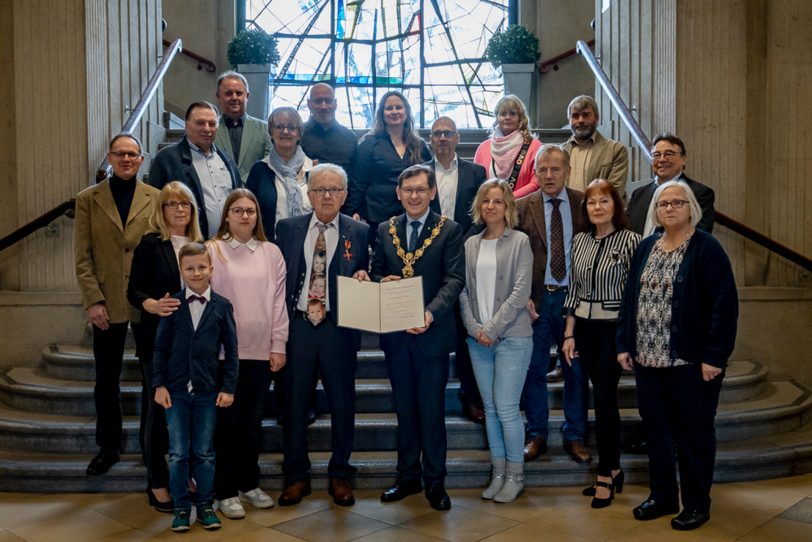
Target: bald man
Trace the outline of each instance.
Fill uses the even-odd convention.
[[[357,146],[357,137],[355,133],[337,122],[335,116],[337,105],[334,89],[330,85],[323,83],[317,83],[311,87],[307,103],[310,113],[310,117],[304,126],[301,142],[301,146],[308,157],[319,163],[331,163],[341,166],[350,177],[352,172]]]

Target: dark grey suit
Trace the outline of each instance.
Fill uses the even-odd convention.
[[[635,190],[630,199],[626,210],[630,223],[630,229],[643,236],[647,216],[651,201],[657,186],[653,178],[651,182]],[[713,190],[708,186],[689,178],[683,173],[678,180],[686,183],[691,189],[697,199],[702,211],[702,217],[696,228],[712,233],[715,217],[714,205],[715,195]]]
[[[446,438],[444,392],[448,380],[449,354],[455,347],[456,326],[452,311],[464,284],[464,256],[461,227],[455,221],[447,220],[439,233],[414,266],[414,275],[422,277],[424,303],[426,310],[432,313],[433,322],[424,333],[415,335],[402,332],[381,334],[380,343],[385,354],[393,392],[398,424],[398,483],[419,484],[421,477],[427,488],[437,483],[442,484],[446,473],[445,464],[447,444]],[[372,277],[376,282],[389,275],[402,276],[403,262],[397,255],[389,229],[389,222],[379,224],[377,240],[372,266]],[[421,247],[441,218],[437,213],[429,212],[416,245]],[[406,214],[395,218],[396,234],[406,244]]]
[[[471,210],[471,206],[474,200],[479,187],[483,184],[486,179],[486,170],[480,165],[464,160],[458,158],[458,174],[456,198],[454,213],[454,219],[462,228],[463,233],[467,238],[467,234],[472,225]],[[435,212],[441,214],[439,195],[431,202],[430,208]],[[436,158],[423,164],[430,166],[433,170],[435,167]]]

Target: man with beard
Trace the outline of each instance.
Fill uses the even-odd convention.
[[[597,103],[591,96],[582,95],[573,99],[568,106],[567,114],[573,134],[563,146],[570,153],[571,171],[568,186],[582,192],[591,181],[597,178],[605,179],[616,188],[619,194],[624,198],[628,169],[628,151],[621,142],[604,138],[596,129],[600,118]]]

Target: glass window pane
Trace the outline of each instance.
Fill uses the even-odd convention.
[[[336,114],[339,122],[357,128],[366,128],[372,125],[376,99],[390,88],[403,91],[414,108],[415,123],[429,123],[440,114],[452,116],[460,127],[487,127],[493,122],[492,108],[503,92],[501,76],[483,57],[487,42],[495,31],[506,24],[508,5],[512,0],[306,0],[245,0],[248,24],[279,35],[281,59],[277,69],[272,106],[291,105],[300,108],[306,118],[305,95],[313,81],[328,81],[336,86],[339,105]],[[421,109],[421,83],[423,102]]]

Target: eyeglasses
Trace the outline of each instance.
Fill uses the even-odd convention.
[[[454,137],[458,132],[450,130],[436,130],[431,133],[431,136],[438,139],[443,138],[449,139]]]
[[[401,192],[407,196],[417,195],[422,197],[427,194],[431,190],[428,188],[424,188],[400,188]]]
[[[676,199],[678,200],[666,201],[658,201],[655,206],[660,210],[664,210],[670,206],[674,209],[679,209],[690,202],[687,200],[682,200]]]
[[[664,158],[669,159],[682,155],[682,153],[671,151],[666,151],[662,153],[658,152],[652,153],[652,159],[656,161]]]
[[[309,190],[309,192],[314,193],[317,197],[321,198],[325,196],[325,194],[329,193],[331,197],[337,197],[346,190],[342,188],[334,188],[336,187],[327,188],[321,187],[319,188]]]
[[[274,130],[276,130],[282,132],[286,131],[290,133],[294,133],[298,131],[298,127],[293,125],[292,125],[273,124],[272,126]]]
[[[245,208],[235,207],[229,209],[229,213],[234,216],[239,217],[246,215],[252,218],[258,211],[254,208]]]
[[[136,152],[132,151],[109,151],[109,155],[116,158],[120,160],[126,158],[133,160],[141,156],[141,153]]]
[[[191,201],[169,201],[163,204],[163,208],[168,208],[172,210],[179,208],[183,209],[187,209],[191,208]]]

